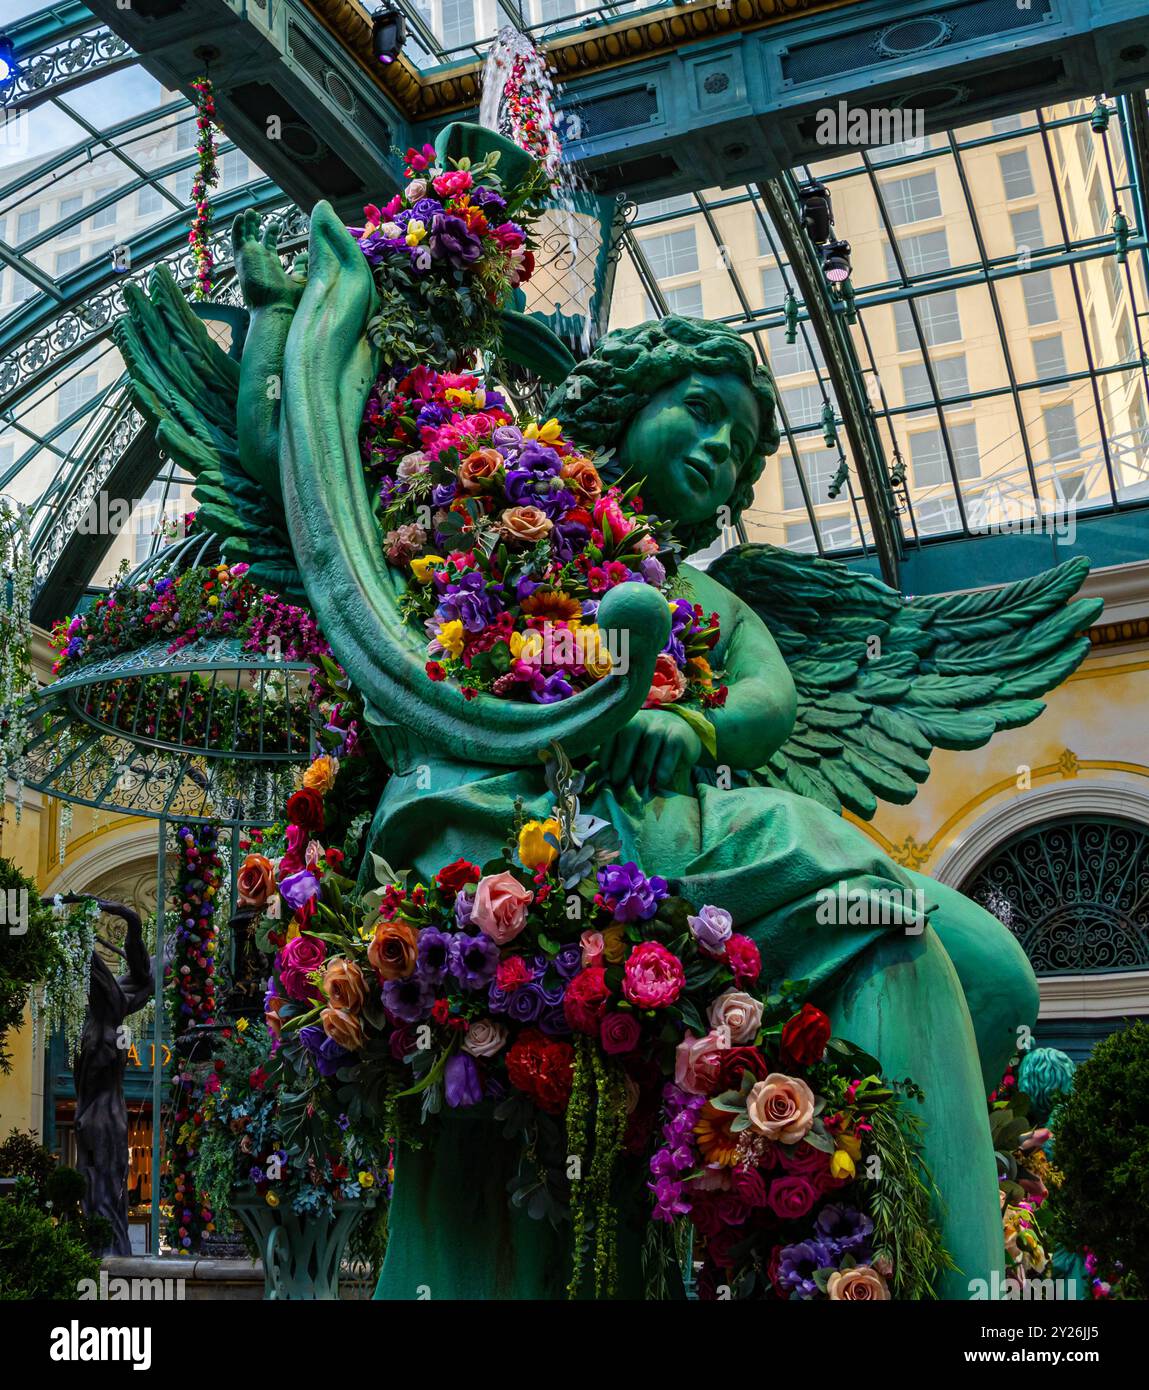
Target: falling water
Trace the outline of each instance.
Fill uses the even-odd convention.
[[[584,357],[593,347],[592,307],[593,275],[584,278],[578,272],[581,233],[576,219],[577,195],[584,187],[564,159],[556,124],[556,94],[546,58],[528,36],[509,25],[501,29],[487,56],[483,72],[479,118],[480,124],[507,137],[534,155],[543,165],[551,179],[552,202],[549,220],[555,230],[542,236],[543,251],[552,253],[544,263],[563,287],[563,300],[552,308],[582,322],[578,345]],[[515,104],[518,93],[529,95],[536,109],[526,114]]]

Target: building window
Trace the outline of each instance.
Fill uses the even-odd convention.
[[[94,372],[75,375],[59,385],[56,390],[57,410],[57,420],[62,423],[85,406],[98,391],[98,375]],[[55,437],[55,444],[64,451],[69,451],[79,437],[86,422],[83,418]]]
[[[1103,260],[1106,290],[1111,314],[1115,312],[1122,299],[1123,283],[1122,269],[1115,256],[1107,255]]]
[[[804,553],[814,553],[817,549],[812,525],[808,520],[803,522],[787,523],[785,527],[785,544],[787,548]]]
[[[84,196],[80,194],[62,198],[59,207],[59,220],[63,222],[74,218],[80,211],[84,204]]]
[[[1086,177],[1092,166],[1095,155],[1095,138],[1089,121],[1085,120],[1078,123],[1075,127],[1075,139],[1083,171]]]
[[[1072,403],[1043,407],[1042,414],[1047,442],[1049,461],[1054,462],[1079,457],[1080,449],[1075,409]]]
[[[196,145],[196,118],[192,116],[187,119],[181,120],[176,127],[176,150],[181,151],[194,149]]]
[[[36,207],[19,213],[17,220],[17,246],[22,245],[39,231],[40,221],[40,209]]]
[[[1106,191],[1099,176],[1094,182],[1091,189],[1089,199],[1094,230],[1097,235],[1102,235],[1110,230],[1111,222],[1110,210]]]
[[[653,274],[660,280],[670,277],[695,272],[699,269],[695,229],[688,227],[661,235],[642,239],[640,244]]]
[[[929,347],[960,340],[962,333],[956,291],[945,291],[919,298],[915,301],[924,341]],[[901,301],[894,304],[897,345],[900,352],[913,350],[920,346],[909,302]]]
[[[1056,321],[1059,317],[1051,271],[1043,270],[1030,273],[1022,277],[1022,287],[1028,323],[1034,325]]]
[[[93,214],[91,225],[93,230],[107,228],[115,225],[117,220],[117,204],[113,202],[107,206],[99,209]]]
[[[236,147],[225,152],[222,157],[220,166],[221,180],[224,187],[230,187],[247,182],[251,176],[250,169],[250,163],[245,153]]]
[[[1032,342],[1036,378],[1040,380],[1064,376],[1067,370],[1062,334],[1057,334],[1050,337],[1036,340]],[[1041,389],[1059,389],[1055,383],[1053,386],[1047,385]]]
[[[967,395],[969,390],[966,359],[964,353],[948,358],[932,360],[932,365],[937,386],[939,400]],[[903,365],[900,370],[904,404],[908,406],[927,403],[932,404],[934,400],[926,364],[922,362]]]
[[[700,282],[664,291],[668,314],[699,318],[704,317],[702,293]],[[647,300],[646,317],[648,321],[659,317],[657,310]]]
[[[785,303],[786,289],[783,272],[778,265],[769,265],[761,268],[762,303],[764,308],[780,307]]]
[[[137,216],[151,216],[161,211],[165,204],[165,200],[157,188],[149,184],[140,189],[137,196]]]
[[[824,400],[820,390],[815,384],[788,388],[780,391],[781,403],[791,429],[797,429],[820,422]]]
[[[1003,117],[994,118],[991,124],[993,133],[1002,135],[1022,129],[1022,119],[1019,113]]]
[[[956,500],[952,497],[926,498],[914,503],[914,520],[919,534],[925,535],[941,534],[961,530],[961,517]]]
[[[758,256],[776,255],[776,243],[772,244],[770,236],[760,217],[755,215],[755,223]]]
[[[951,266],[947,235],[943,230],[899,237],[898,246],[908,277],[920,276],[947,269]],[[901,280],[894,246],[886,242],[885,250],[887,278]]]
[[[807,335],[800,326],[794,344],[786,342],[786,330],[783,325],[768,329],[768,347],[770,364],[776,376],[783,376],[814,370],[817,361],[806,341]]]
[[[1123,315],[1118,328],[1116,337],[1118,357],[1121,362],[1132,362],[1138,358],[1135,342],[1134,332],[1131,324],[1128,315]]]
[[[1042,248],[1045,244],[1040,211],[1037,207],[1009,212],[1015,251],[1019,252],[1024,248]]]
[[[23,303],[38,293],[36,285],[28,278],[17,272],[12,274],[12,305]]]
[[[58,279],[76,269],[80,264],[84,253],[82,248],[78,247],[57,253],[55,260],[55,275]]]
[[[685,213],[693,211],[696,207],[694,196],[688,193],[661,198],[638,204],[637,216],[639,220],[651,217],[681,212]]]
[[[1028,152],[1025,148],[999,155],[999,163],[1006,199],[1010,200],[1034,194],[1034,188]]]
[[[442,40],[444,48],[448,50],[471,43],[475,40],[476,34],[475,11],[473,0],[442,0]]]
[[[913,481],[916,488],[934,487],[952,482],[942,429],[915,432],[910,437],[911,457],[913,468]],[[964,480],[980,477],[980,464],[975,423],[969,423],[947,426],[955,470],[959,479]]]
[[[916,175],[880,184],[881,197],[890,220],[896,227],[941,215],[941,206],[935,173],[931,170]]]
[[[822,449],[799,454],[800,465],[807,484],[811,504],[816,507],[828,501],[828,489],[839,467],[840,457],[836,449]],[[801,509],[805,504],[797,469],[792,459],[784,459],[781,472],[782,482],[782,505],[785,510]]]

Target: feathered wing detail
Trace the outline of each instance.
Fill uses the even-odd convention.
[[[239,363],[216,345],[203,321],[196,315],[168,270],[160,266],[149,275],[149,295],[132,285],[125,287],[126,313],[114,327],[113,336],[129,372],[133,401],[155,429],[160,448],[194,477],[198,522],[221,538],[228,561],[249,563],[253,579],[297,599],[304,593],[287,534],[282,508],[260,483],[243,470],[238,441],[237,409],[240,376]]]
[[[1039,697],[1061,683],[1083,660],[1091,645],[1084,632],[1101,611],[1102,599],[1070,601],[1088,574],[1089,562],[1079,557],[1032,578],[991,590],[905,599],[882,582],[837,562],[755,543],[727,551],[707,571],[757,612],[776,640],[797,685],[798,713],[789,739],[755,775],[766,782],[870,819],[879,800],[908,804],[929,774],[928,757],[934,748],[967,749],[983,746],[995,732],[1028,724],[1046,708]]]

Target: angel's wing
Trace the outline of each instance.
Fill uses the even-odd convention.
[[[762,781],[809,797],[838,811],[842,806],[868,820],[880,800],[908,804],[929,774],[928,757],[934,748],[967,749],[984,745],[996,731],[1026,725],[1046,707],[1039,698],[1075,670],[1091,647],[1084,632],[1101,611],[1102,599],[1070,601],[1088,573],[1089,561],[1078,557],[1035,577],[991,590],[905,599],[890,587],[841,563],[756,544],[729,550],[712,563],[707,573],[751,605],[770,629],[794,678],[799,698],[795,725],[789,739],[757,774]]]
[[[242,466],[238,437],[239,364],[214,342],[203,321],[195,314],[168,270],[160,266],[149,275],[149,296],[132,284],[125,287],[126,313],[113,328],[113,336],[129,371],[133,401],[155,428],[159,447],[194,477],[198,522],[221,538],[229,562],[248,562],[255,581],[299,599],[304,593],[292,553],[280,504]]]

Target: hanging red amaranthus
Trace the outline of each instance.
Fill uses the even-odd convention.
[[[508,124],[510,137],[543,165],[554,182],[561,159],[562,153],[548,98],[551,89],[544,58],[536,50],[528,54],[518,53],[512,60],[510,73],[505,83],[503,117]]]
[[[189,236],[195,263],[196,284],[194,293],[197,299],[205,299],[210,295],[214,262],[209,241],[211,222],[210,192],[218,180],[214,127],[215,111],[213,88],[210,80],[205,76],[191,83],[196,96],[197,155],[198,163],[191,195],[196,210]]]

